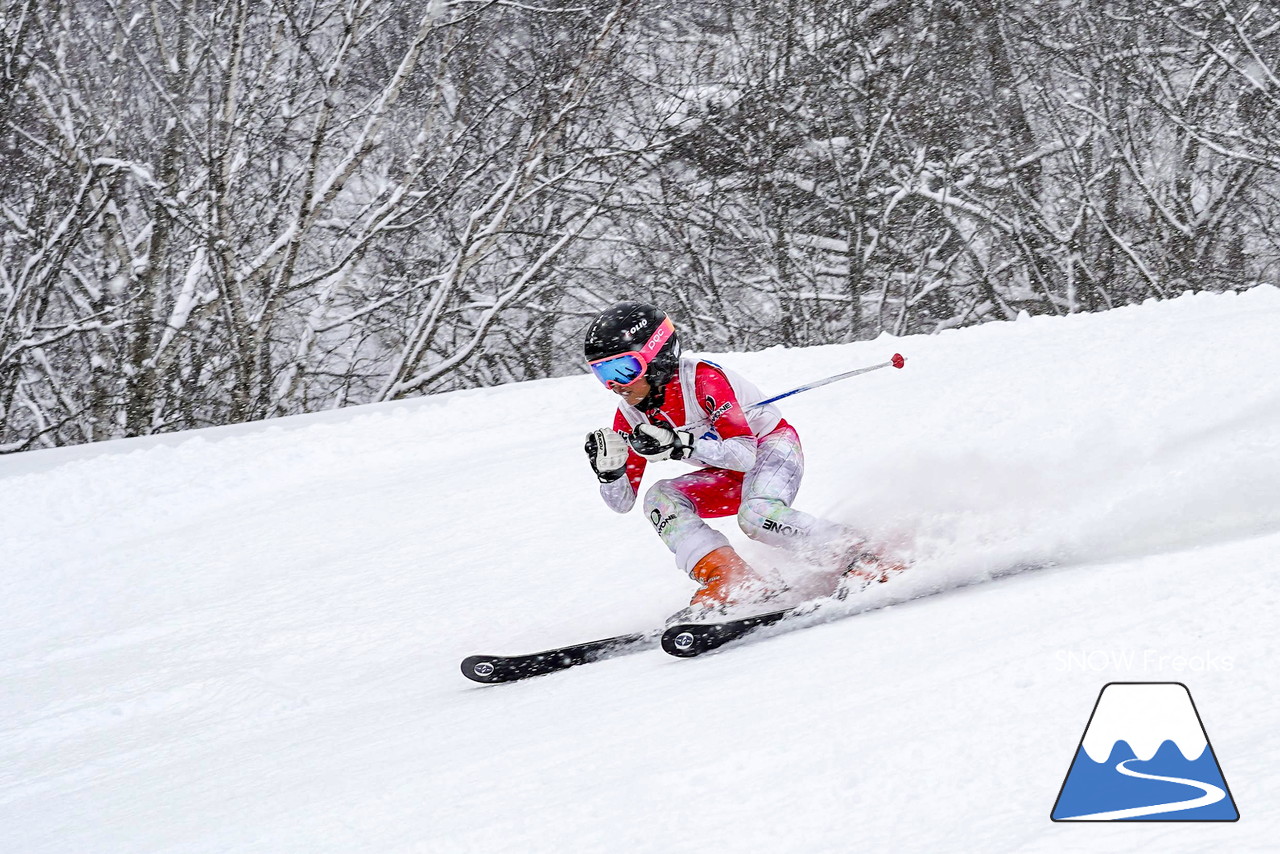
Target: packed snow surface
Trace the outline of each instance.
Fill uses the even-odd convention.
[[[716,356],[771,393],[903,352],[907,369],[879,371],[785,400],[782,411],[802,434],[809,468],[797,507],[910,543],[917,566],[866,595],[873,611],[683,661],[650,651],[512,685],[479,687],[457,668],[466,654],[525,652],[659,625],[693,590],[639,512],[615,516],[602,505],[581,448],[584,433],[611,420],[613,399],[586,374],[270,423],[0,458],[0,852],[739,852],[1264,851],[1280,840],[1280,667],[1280,290],[1263,286],[1238,295],[1192,295],[1096,315],[1021,319],[930,336]],[[1102,685],[1116,680],[1186,683],[1242,817],[1236,824],[1053,824],[1048,817]],[[751,561],[785,575],[803,572],[783,555],[745,541],[728,519],[725,527]],[[684,469],[670,462],[650,469],[648,482]]]

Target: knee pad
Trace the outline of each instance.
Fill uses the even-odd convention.
[[[659,535],[663,535],[668,527],[680,517],[690,515],[696,517],[696,511],[690,499],[678,490],[671,487],[669,481],[658,481],[646,491],[642,507],[645,515]]]
[[[705,524],[698,516],[692,501],[682,493],[670,487],[667,481],[660,481],[646,491],[643,506],[644,513],[655,530],[675,556],[677,564],[687,575],[701,558],[712,551],[729,544],[727,538],[718,531]]]
[[[742,502],[736,519],[742,531],[753,540],[775,540],[780,537],[799,537],[806,533],[785,521],[790,509],[788,504],[780,499],[766,498],[753,498]]]
[[[646,491],[642,506],[647,516],[656,511],[663,515],[678,510],[694,511],[692,503],[684,494],[670,486],[670,481],[663,480],[654,484]]]

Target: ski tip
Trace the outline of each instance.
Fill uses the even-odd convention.
[[[684,658],[694,657],[713,650],[739,639],[753,631],[776,623],[797,612],[794,606],[744,617],[738,617],[716,622],[675,624],[667,628],[662,635],[661,644],[664,651],[673,656]]]
[[[664,633],[661,640],[661,645],[664,652],[677,657],[693,657],[703,651],[696,628],[689,626],[673,626]]]
[[[904,367],[905,363],[905,357],[898,353],[895,353],[892,358],[891,361],[892,366],[899,369]]]
[[[488,684],[502,681],[499,675],[492,656],[470,656],[461,661],[461,671],[464,676],[473,681]]]

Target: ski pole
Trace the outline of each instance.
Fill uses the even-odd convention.
[[[779,394],[745,406],[748,410],[764,406],[799,393],[862,374],[887,367],[903,368],[905,364],[905,358],[900,354],[895,353],[889,361],[853,370],[809,383]],[[698,429],[708,426],[710,422],[704,419],[687,425],[681,429],[691,430]],[[630,436],[624,433],[624,440],[630,442]]]
[[[752,409],[767,405],[796,394],[858,375],[891,366],[895,368],[903,368],[905,364],[905,358],[900,354],[895,353],[889,361],[849,371],[820,380],[806,384],[763,400],[750,404],[745,408]]]

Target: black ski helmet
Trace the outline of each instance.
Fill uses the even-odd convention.
[[[599,313],[589,326],[585,334],[584,353],[587,363],[628,352],[639,352],[669,315],[653,305],[628,301],[619,303]],[[662,391],[675,375],[679,366],[680,346],[677,335],[674,331],[658,352],[650,358],[644,375],[652,390],[651,394],[660,400]]]

